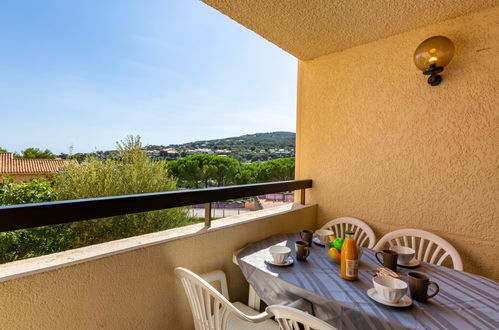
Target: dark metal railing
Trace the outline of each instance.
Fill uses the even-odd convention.
[[[186,206],[196,204],[205,203],[205,226],[211,226],[211,203],[214,202],[286,191],[301,190],[300,203],[305,204],[305,189],[312,187],[312,180],[293,180],[287,181],[209,188],[129,195],[63,201],[5,206],[0,206],[0,232],[5,231],[66,223],[150,211]]]

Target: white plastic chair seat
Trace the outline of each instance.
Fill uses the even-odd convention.
[[[274,321],[270,319],[260,323],[251,323],[242,320],[233,314],[231,313],[228,318],[227,329],[250,330],[258,329],[267,330],[278,330],[279,328],[278,324]],[[245,314],[252,316],[258,315],[259,313],[253,309],[243,303],[239,302],[234,302],[233,305],[238,309]]]
[[[373,230],[366,223],[359,219],[350,217],[342,217],[331,220],[322,226],[321,229],[326,229],[330,230],[334,232],[336,237],[344,237],[346,231],[355,231],[354,238],[358,246],[366,247],[372,249],[375,243],[376,238]]]

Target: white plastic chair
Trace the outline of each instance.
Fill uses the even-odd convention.
[[[332,330],[337,329],[323,321],[309,314],[298,309],[286,306],[278,305],[274,305],[267,307],[266,311],[270,314],[273,314],[279,325],[279,329],[284,330],[302,330],[300,329],[309,330]]]
[[[448,242],[442,238],[432,233],[423,230],[415,229],[400,229],[386,234],[379,240],[374,249],[378,251],[382,250],[387,243],[390,247],[396,245],[409,247],[415,250],[416,252],[415,258],[421,261],[438,265],[441,265],[446,258],[450,257],[453,264],[453,268],[457,270],[463,270],[463,266],[461,258],[457,250]]]
[[[366,247],[372,249],[375,243],[376,238],[374,233],[372,229],[364,222],[358,219],[350,217],[341,217],[332,220],[323,225],[321,229],[326,229],[330,230],[334,232],[336,237],[344,237],[345,231],[354,231],[355,233],[354,238],[358,246]]]
[[[196,330],[216,330],[235,329],[239,330],[254,329],[267,329],[278,330],[278,324],[270,319],[271,315],[266,312],[260,314],[254,310],[240,302],[231,303],[229,300],[226,276],[221,270],[211,272],[200,276],[184,268],[177,267],[174,272],[180,279],[183,285],[188,298],[192,313]],[[221,294],[207,282],[220,281]]]

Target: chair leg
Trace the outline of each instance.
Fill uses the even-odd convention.
[[[248,302],[248,306],[255,310],[259,312],[260,310],[260,299],[251,285],[249,285],[249,291]]]

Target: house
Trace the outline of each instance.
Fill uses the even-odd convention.
[[[151,157],[155,157],[160,156],[160,152],[161,154],[160,150],[148,150],[147,149],[146,154]]]
[[[212,149],[206,148],[199,148],[194,150],[193,151],[193,152],[201,154],[214,154],[214,151],[210,150]]]
[[[178,153],[176,149],[174,148],[166,148],[162,149],[162,152],[169,154],[176,154]]]
[[[68,161],[61,159],[34,159],[14,158],[12,153],[6,152],[2,152],[0,155],[0,181],[3,181],[2,175],[7,175],[13,178],[14,182],[20,182],[39,177],[47,177],[60,171]]]

